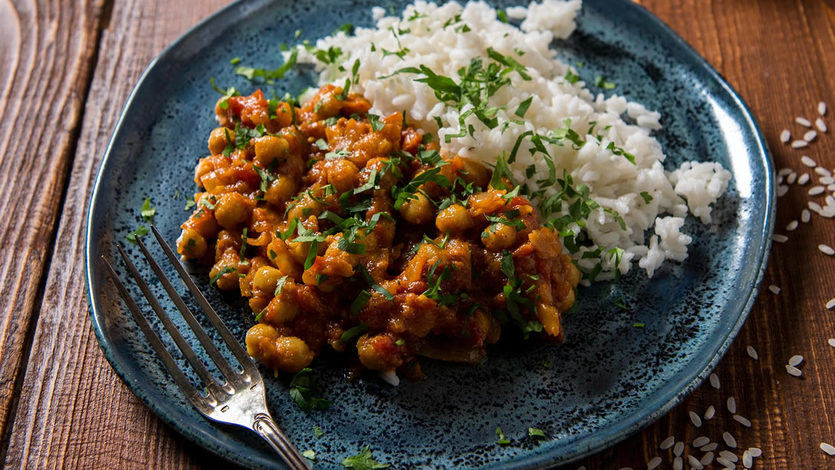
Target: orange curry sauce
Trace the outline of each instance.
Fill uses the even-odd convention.
[[[434,139],[409,126],[403,113],[382,117],[369,115],[370,102],[355,93],[344,96],[341,88],[326,85],[304,106],[265,99],[260,89],[250,96],[221,97],[215,109],[220,126],[209,135],[209,154],[196,165],[194,182],[204,190],[195,195],[195,212],[183,223],[177,251],[184,257],[214,264],[209,275],[218,288],[246,296],[256,319],[245,340],[249,354],[271,369],[296,372],[309,365],[322,348],[355,352],[364,367],[378,371],[399,371],[410,377],[421,377],[417,356],[474,364],[484,360],[487,345],[498,341],[503,327],[520,328],[524,333],[539,332],[558,340],[562,339],[561,314],[572,306],[580,273],[563,250],[556,231],[539,225],[534,207],[501,177],[491,178],[492,171],[477,161],[441,153]]]

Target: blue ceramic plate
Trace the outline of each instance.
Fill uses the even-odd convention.
[[[687,261],[662,268],[650,282],[636,273],[615,284],[604,283],[581,289],[577,309],[566,318],[567,341],[561,346],[534,342],[497,345],[482,366],[470,367],[425,361],[426,380],[393,388],[375,379],[346,382],[343,361],[337,357],[319,358],[314,365],[324,396],[334,402],[330,410],[305,414],[288,398],[288,377],[265,374],[271,411],[301,450],[315,449],[319,467],[330,469],[368,444],[378,460],[400,468],[474,467],[497,468],[536,468],[569,461],[610,446],[662,416],[703,380],[724,353],[750,310],[766,261],[774,215],[774,178],[765,142],[745,105],[719,75],[674,33],[644,9],[627,1],[586,0],[572,38],[554,45],[563,61],[585,63],[579,73],[588,82],[601,73],[618,85],[617,91],[662,113],[664,129],[656,134],[668,157],[668,169],[688,160],[718,160],[734,174],[728,194],[719,201],[710,227],[690,220],[684,230],[696,236]],[[114,245],[140,224],[139,208],[147,195],[158,210],[155,221],[171,244],[177,238],[186,200],[194,191],[193,166],[206,152],[206,138],[215,125],[212,108],[217,96],[209,85],[209,77],[248,93],[255,87],[233,73],[228,60],[240,56],[244,63],[272,68],[279,64],[278,44],[322,37],[347,22],[370,26],[373,0],[309,0],[304,2],[260,1],[233,4],[200,24],[168,48],[150,65],[132,93],[107,150],[90,205],[87,240],[87,270],[92,323],[107,359],[127,384],[160,417],[192,441],[224,457],[247,466],[282,467],[265,445],[246,431],[205,421],[182,397],[134,325],[96,260],[102,255],[115,259]],[[195,267],[195,276],[241,342],[253,316],[241,301],[208,288],[206,272]],[[313,75],[293,73],[274,87],[279,96],[313,84]],[[528,426],[543,429],[551,439],[537,444],[526,438]],[[498,447],[495,429],[500,425],[512,444]],[[513,0],[491,2],[503,7],[513,5]],[[399,11],[406,2],[392,1],[392,8]],[[315,438],[314,425],[325,433]]]

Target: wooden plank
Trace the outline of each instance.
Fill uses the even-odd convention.
[[[91,328],[85,291],[83,257],[85,223],[92,186],[104,149],[130,91],[151,59],[179,35],[226,2],[217,0],[196,2],[185,9],[181,2],[116,0],[112,6],[112,17],[101,35],[100,52],[84,111],[81,129],[54,249],[37,254],[38,260],[50,255],[52,260],[45,288],[28,367],[20,395],[20,401],[5,460],[8,467],[51,468],[177,468],[198,466],[202,460],[191,456],[207,455],[177,437],[142,404],[118,378],[102,354]],[[44,250],[46,243],[2,244],[6,247],[29,246]],[[30,107],[55,100],[50,96],[39,97]],[[57,79],[70,81],[60,68],[51,74]],[[31,158],[28,165],[40,165],[51,160]],[[51,14],[41,10],[36,16],[45,23]],[[29,209],[7,208],[8,213],[28,213]],[[0,208],[17,201],[13,198],[3,198]],[[33,109],[27,109],[26,117],[41,118]],[[16,149],[23,154],[27,140],[23,140]],[[42,170],[34,169],[19,174],[40,174]],[[35,91],[45,86],[34,84]]]
[[[117,2],[112,25],[103,35],[102,53],[84,119],[78,154],[95,158],[76,159],[65,206],[33,346],[39,353],[30,360],[6,460],[8,466],[177,468],[199,466],[198,455],[205,455],[159,423],[114,375],[98,349],[88,321],[81,272],[84,211],[98,160],[128,91],[151,56],[183,30],[216,7],[203,0],[185,10],[158,1]],[[702,434],[722,444],[721,433],[728,429],[740,443],[736,455],[752,445],[763,449],[763,456],[757,460],[757,468],[825,468],[833,462],[817,448],[821,441],[835,442],[835,362],[826,338],[835,336],[835,316],[822,306],[835,292],[835,261],[817,252],[817,243],[835,244],[831,221],[813,215],[812,222],[791,233],[790,242],[775,246],[760,297],[735,344],[717,369],[722,388],[701,387],[671,413],[623,443],[576,464],[592,470],[625,467],[641,468],[654,456],[661,456],[669,469],[673,459],[672,450],[658,450],[658,444],[670,434],[687,444],[684,454],[704,456],[689,444]],[[835,167],[835,138],[824,134],[808,149],[797,152],[778,142],[781,129],[801,130],[792,120],[799,115],[813,117],[818,100],[827,98],[835,108],[835,69],[833,13],[825,0],[790,1],[642,0],[642,4],[666,21],[717,68],[741,94],[757,116],[770,145],[778,168],[787,167],[810,172],[799,163],[799,155],[810,155],[830,169]],[[779,201],[778,232],[806,206],[806,188],[795,187]],[[804,380],[786,375],[784,365],[793,353],[805,355]],[[735,396],[739,412],[754,423],[749,429],[734,421],[724,405],[728,397]],[[697,428],[690,423],[689,410],[701,414],[712,404],[717,415]],[[759,361],[751,360],[744,351],[749,344],[758,349]],[[778,296],[765,290],[772,283],[783,288]]]
[[[33,329],[39,302],[39,289],[43,282],[67,175],[81,121],[82,99],[88,88],[102,11],[101,1],[82,1],[63,4],[59,1],[2,0],[0,6],[0,109],[4,118],[0,122],[0,180],[5,196],[0,200],[0,244],[0,329],[0,442],[8,435],[8,426],[15,404],[15,389],[19,387],[27,335]],[[0,445],[0,458],[4,446]]]

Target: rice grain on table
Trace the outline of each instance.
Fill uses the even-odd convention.
[[[795,183],[797,179],[798,174],[794,172],[790,172],[786,177],[786,183],[790,185]]]
[[[690,455],[687,455],[688,462],[690,466],[691,469],[700,470],[702,470],[704,467],[701,463],[699,459],[694,456]]]
[[[810,178],[809,174],[805,173],[803,173],[798,177],[797,184],[801,185],[805,185],[810,179]]]
[[[820,103],[819,101],[817,108],[819,115],[824,116],[826,115],[827,110],[827,106],[825,102],[821,101]]]
[[[703,416],[704,420],[709,420],[713,418],[715,414],[715,408],[713,405],[709,405],[706,410]]]
[[[742,461],[742,463],[745,468],[751,468],[753,465],[753,459],[750,453],[747,450],[743,452]]]
[[[824,193],[826,190],[824,186],[813,186],[808,190],[808,194],[811,196],[816,196]]]
[[[833,182],[832,184],[828,184],[827,189],[829,191],[835,191],[835,178],[833,178]]]
[[[791,147],[795,149],[798,149],[807,147],[809,143],[807,141],[803,140],[796,140],[791,143]]]
[[[653,470],[660,466],[662,462],[663,461],[661,457],[657,456],[647,462],[647,470]]]
[[[827,454],[831,456],[835,456],[835,446],[825,442],[821,442],[820,445],[821,450]]]
[[[716,460],[717,463],[726,467],[724,468],[735,469],[736,465],[733,463],[722,457],[717,457]]]
[[[720,380],[717,374],[715,373],[711,373],[709,377],[709,382],[712,387],[718,390],[721,386],[720,384]]]
[[[780,294],[781,290],[780,287],[777,286],[772,284],[768,288],[770,292],[776,295]]]
[[[831,298],[833,299],[828,300],[825,305],[826,309],[831,309],[835,308],[835,298]]]
[[[833,183],[835,183],[835,179],[831,176],[821,176],[823,177],[819,178],[819,183],[822,185],[829,185]],[[821,168],[823,167],[818,167]]]
[[[789,188],[788,186],[783,184],[779,184],[777,187],[777,196],[780,197],[784,196],[788,192]]]
[[[581,0],[545,0],[512,10],[522,24],[500,22],[496,10],[483,2],[437,4],[421,1],[406,6],[400,16],[379,15],[373,28],[357,27],[352,35],[339,32],[316,41],[311,48],[296,47],[298,63],[315,65],[320,84],[343,86],[350,77],[354,62],[359,64],[356,83],[350,87],[372,103],[371,113],[386,116],[409,109],[409,123],[426,132],[437,134],[441,153],[475,159],[493,167],[502,154],[509,156],[516,145],[518,152],[508,166],[514,183],[525,184],[534,206],[559,193],[559,184],[526,174],[561,176],[564,171],[589,188],[588,198],[598,203],[587,218],[564,227],[590,242],[571,253],[581,271],[603,268],[597,280],[608,280],[633,269],[642,269],[649,278],[667,261],[684,261],[693,238],[682,231],[688,213],[709,224],[714,204],[727,189],[732,174],[716,162],[687,161],[675,168],[653,133],[660,129],[661,114],[629,100],[621,89],[604,94],[580,81],[571,84],[565,77],[570,68],[549,45],[572,34]],[[524,66],[524,77],[517,69],[502,75],[510,83],[497,89],[484,100],[498,126],[486,124],[473,111],[473,104],[441,101],[431,86],[420,79],[427,74],[406,71],[420,69],[458,80],[458,70],[479,62],[485,69],[498,63],[496,54]],[[584,143],[576,146],[542,140],[542,150],[529,153],[533,137],[571,128]],[[318,60],[314,52],[332,47],[343,53],[328,65]],[[465,34],[445,26],[457,21],[469,28]],[[568,216],[569,204],[565,204],[548,217]],[[618,262],[607,249],[616,247],[625,250]],[[527,102],[522,121],[515,113]],[[642,191],[652,195],[651,203],[644,202]],[[634,155],[634,162],[612,149]]]
[[[778,178],[787,176],[793,172],[792,168],[786,167],[785,168],[781,168],[777,173]]]
[[[807,127],[811,127],[811,122],[807,119],[804,117],[796,117],[795,121],[802,126]]]
[[[787,129],[783,129],[780,135],[780,139],[783,144],[788,143],[791,139],[791,134],[789,130]]]
[[[817,132],[814,130],[810,130],[804,134],[803,139],[807,142],[812,142],[817,136]]]
[[[691,421],[696,428],[701,427],[702,423],[702,421],[699,415],[693,411],[690,411],[689,414]]]
[[[693,440],[692,445],[694,447],[699,448],[705,445],[710,443],[710,439],[706,436],[698,436]]]
[[[818,249],[823,253],[830,256],[835,255],[835,249],[834,249],[828,245],[824,244],[818,244]]]
[[[795,377],[799,377],[802,375],[802,371],[796,367],[788,364],[787,363],[785,367],[788,374],[793,376]]]
[[[732,414],[735,414],[737,410],[735,398],[732,396],[728,398],[726,403],[728,411]]]
[[[714,442],[711,443],[706,445],[700,448],[701,451],[707,452],[711,452],[716,450],[718,446],[718,443]]]
[[[738,460],[738,456],[734,453],[730,451],[726,450],[723,450],[719,452],[720,457],[730,462],[737,462]],[[733,447],[737,447],[736,446],[735,442]]]
[[[673,449],[673,453],[677,456],[681,456],[683,452],[684,448],[684,442],[680,441],[677,441]]]
[[[793,220],[787,224],[786,229],[788,231],[792,231],[796,230],[799,224],[797,220]]]
[[[819,213],[823,210],[821,206],[817,203],[813,201],[809,201],[807,205],[809,209],[815,212]]]
[[[828,343],[830,346],[835,348],[835,338],[829,338],[828,341]]]
[[[815,173],[819,174],[818,175],[826,177],[826,176],[830,176],[833,174],[827,168],[819,166],[814,169]]]
[[[752,447],[748,449],[749,454],[753,457],[756,458],[760,457],[762,454],[762,450],[756,447]]]
[[[825,123],[822,118],[817,118],[815,122],[815,125],[818,130],[822,133],[826,133],[828,129]]]
[[[775,234],[771,237],[773,241],[779,243],[784,243],[788,241],[788,237],[784,235],[780,234]]]
[[[746,347],[746,351],[749,356],[750,357],[755,360],[758,360],[758,354],[755,348],[754,347],[750,345]]]
[[[672,469],[675,470],[682,470],[683,468],[683,459],[679,456],[678,456],[673,460]]]
[[[734,413],[733,418],[734,420],[746,427],[751,427],[752,423],[746,418],[740,415]]]
[[[675,443],[675,436],[670,435],[666,438],[659,444],[659,448],[662,450],[666,450],[673,446]]]
[[[788,364],[792,366],[797,366],[803,362],[804,358],[802,355],[794,355],[789,359]]]
[[[804,165],[808,167],[813,168],[817,166],[817,163],[812,159],[808,156],[805,155],[801,156],[801,161]]]
[[[713,452],[709,451],[708,452],[704,454],[700,460],[700,463],[704,466],[710,465],[713,462],[715,454]]]
[[[811,214],[809,210],[805,208],[801,211],[801,220],[804,224],[809,222],[811,218]]]

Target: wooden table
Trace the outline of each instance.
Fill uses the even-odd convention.
[[[0,461],[11,467],[48,468],[171,468],[211,466],[217,461],[162,424],[120,381],[102,355],[90,325],[82,261],[84,222],[92,185],[103,151],[127,96],[148,62],[176,37],[226,3],[222,0],[191,0],[176,2],[160,0],[0,0],[0,177],[5,196],[0,199],[0,290]],[[628,467],[641,468],[657,454],[670,469],[673,450],[659,451],[658,444],[670,434],[687,443],[685,454],[703,455],[689,445],[700,434],[720,441],[723,429],[735,434],[741,450],[753,446],[763,449],[757,468],[835,468],[835,457],[827,457],[818,446],[823,441],[835,444],[835,350],[826,340],[835,336],[835,313],[823,305],[835,295],[835,259],[818,252],[818,243],[835,244],[835,222],[813,215],[811,222],[790,233],[783,228],[805,208],[808,184],[780,198],[776,232],[791,235],[787,243],[775,245],[759,297],[741,333],[716,371],[722,385],[718,391],[706,383],[671,413],[625,442],[580,463],[590,469]],[[779,134],[785,127],[801,135],[795,116],[815,117],[819,100],[835,104],[835,6],[827,0],[641,0],[642,4],[665,21],[727,78],[758,117],[778,167],[808,172],[799,159],[807,154],[831,170],[835,165],[835,139],[832,132],[820,136],[808,149],[794,150],[780,142]],[[732,420],[724,404],[729,396],[735,396],[739,413],[752,420],[750,429]],[[792,354],[804,355],[803,378],[789,377],[784,366]],[[712,404],[717,415],[697,430],[690,422],[689,411],[701,414]],[[749,344],[758,350],[759,361],[745,354]],[[834,109],[826,120],[835,131]],[[782,289],[778,295],[768,291],[772,284]]]

